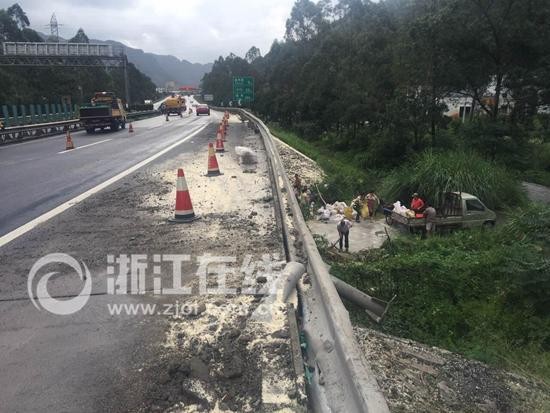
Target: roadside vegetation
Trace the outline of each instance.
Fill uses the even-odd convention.
[[[319,146],[328,153],[341,154],[346,162],[366,171],[380,170],[384,174],[426,150],[441,151],[473,152],[487,161],[498,163],[519,180],[525,179],[542,184],[550,184],[550,64],[550,45],[550,3],[544,0],[514,1],[432,0],[385,0],[377,2],[356,0],[322,1],[297,0],[287,21],[284,41],[275,41],[264,57],[255,46],[242,58],[232,54],[215,62],[211,72],[203,76],[202,89],[214,95],[218,103],[231,101],[232,76],[246,75],[255,77],[255,100],[251,106],[262,118],[296,134],[314,146]],[[456,112],[446,115],[454,105]]]
[[[372,325],[364,312],[357,308],[351,312],[356,321],[395,335],[409,338],[462,353],[467,356],[538,378],[550,386],[550,259],[550,207],[532,204],[522,209],[516,209],[506,224],[489,231],[476,230],[456,232],[450,235],[421,241],[417,238],[401,237],[387,242],[383,248],[359,255],[352,261],[332,262],[331,273],[376,297],[387,300],[396,296],[386,319],[380,326]]]
[[[508,207],[525,204],[526,199],[522,189],[515,176],[498,163],[483,158],[474,151],[449,151],[439,152],[428,150],[415,156],[409,161],[390,172],[384,180],[380,191],[386,199],[408,201],[412,193],[417,192],[437,205],[441,205],[443,192],[458,191],[474,194],[480,198],[489,208],[502,210]]]
[[[375,186],[380,179],[378,175],[379,171],[369,170],[359,167],[352,162],[352,156],[342,152],[331,152],[329,148],[325,146],[312,143],[299,137],[296,133],[286,130],[275,123],[269,123],[270,130],[275,136],[302,153],[316,161],[323,170],[326,176],[324,181],[318,188],[326,202],[330,203],[339,200],[351,201],[359,191],[364,191],[365,187],[370,186]]]

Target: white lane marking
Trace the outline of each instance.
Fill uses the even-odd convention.
[[[122,172],[66,202],[58,206],[36,218],[8,233],[0,238],[0,248],[36,227],[38,225],[45,222],[84,200],[94,194],[134,172],[140,168],[148,164],[166,153],[192,138],[208,126],[208,122],[181,140],[169,146],[157,153],[142,161]]]
[[[89,144],[77,147],[73,149],[61,151],[57,153],[59,154],[63,154],[76,151],[77,150],[92,146],[105,142],[113,140],[110,138],[108,139],[107,139]]]

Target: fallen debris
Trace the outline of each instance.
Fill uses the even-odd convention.
[[[410,340],[393,337],[371,329],[354,327],[356,337],[372,369],[392,411],[407,412],[537,412],[550,411],[550,389],[542,383],[534,380],[494,368],[477,361],[467,359],[459,355],[436,347],[432,347]]]

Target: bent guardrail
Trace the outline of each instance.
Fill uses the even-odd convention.
[[[348,313],[341,300],[304,219],[269,130],[262,121],[247,111],[233,108],[231,112],[237,113],[255,124],[263,138],[276,186],[286,192],[288,205],[292,212],[294,229],[297,231],[307,263],[307,269],[312,284],[308,287],[303,284],[300,290],[300,296],[302,307],[302,325],[307,341],[307,367],[313,376],[309,383],[309,401],[314,410],[322,412],[389,412],[389,408],[376,380],[356,342]],[[284,226],[285,217],[281,219]],[[297,257],[289,257],[293,260]]]

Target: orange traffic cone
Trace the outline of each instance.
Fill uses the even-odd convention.
[[[223,141],[223,139],[216,139],[216,144],[215,151],[219,153],[221,152],[225,152]]]
[[[200,216],[195,214],[193,208],[184,173],[182,168],[179,168],[177,172],[176,197],[175,216],[169,219],[170,222],[181,223],[187,223],[191,222],[200,218]]]
[[[224,130],[222,126],[220,125],[218,129],[217,135],[217,139],[219,137],[221,140],[226,141],[225,131]]]
[[[134,131],[132,123],[131,124],[130,122],[129,127],[128,129],[129,133],[133,133]]]
[[[66,150],[70,150],[75,149],[75,147],[69,130],[67,130],[66,137]]]
[[[208,167],[207,176],[214,176],[221,175],[218,164],[213,144],[209,142],[208,153]]]

